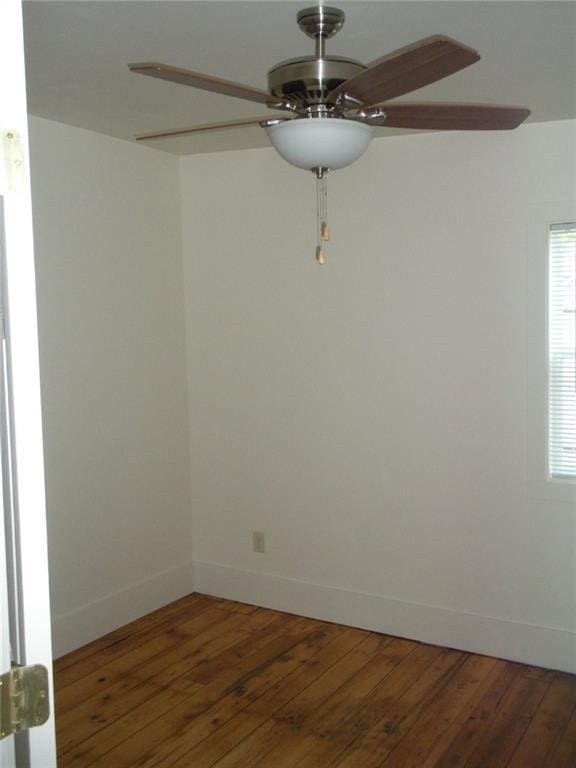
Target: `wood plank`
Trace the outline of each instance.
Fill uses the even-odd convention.
[[[214,600],[219,608],[232,612],[237,613],[249,614],[259,610],[258,607],[250,604],[237,602],[221,598],[213,597],[212,600]]]
[[[376,688],[382,685],[391,673],[416,650],[416,642],[395,638],[387,638],[382,648],[359,670],[314,710],[306,720],[304,728],[293,729],[284,736],[280,749],[271,751],[265,758],[280,768],[289,760],[297,764],[301,760],[313,765],[329,765],[357,735],[362,726],[363,716],[366,717],[366,710],[372,707],[371,696]]]
[[[131,768],[135,763],[141,768],[150,764],[158,766],[156,757],[164,741],[172,742],[183,737],[193,721],[218,702],[220,698],[234,692],[241,693],[247,689],[252,691],[260,685],[266,685],[276,675],[282,676],[284,666],[290,658],[289,651],[314,631],[319,631],[312,627],[312,623],[301,618],[291,630],[271,640],[252,654],[246,654],[243,660],[196,693],[188,697],[185,702],[164,712],[162,717],[132,735],[120,744],[88,765],[97,765],[103,768]]]
[[[371,692],[407,657],[414,651],[416,644],[410,641],[387,637],[383,647],[359,670],[322,703],[306,720],[305,726],[294,729],[284,735],[280,747],[273,750],[265,756],[264,762],[269,761],[280,768],[285,765],[297,764],[302,761],[312,764],[327,765],[356,736],[354,727],[347,728],[343,721],[347,719],[351,721],[360,716],[360,712]]]
[[[215,763],[250,735],[305,688],[313,683],[361,642],[366,634],[362,631],[345,627],[342,632],[325,646],[318,645],[315,654],[258,698],[217,730],[212,738],[205,739],[173,764],[172,768],[207,768]]]
[[[123,667],[115,675],[110,669],[103,676],[102,689],[88,696],[73,708],[57,717],[57,733],[61,754],[75,747],[110,723],[114,722],[149,697],[165,691],[177,703],[193,690],[190,685],[182,689],[166,680],[166,671],[175,670],[176,675],[185,673],[187,667],[182,665],[182,658],[190,658],[196,649],[208,654],[223,643],[230,643],[230,632],[234,641],[239,619],[228,613],[216,611],[225,618],[212,624],[168,653],[160,654],[145,660],[145,674],[127,673]],[[203,686],[196,684],[193,689],[199,690]],[[137,662],[142,663],[142,656]]]
[[[105,648],[128,638],[132,639],[161,623],[165,624],[171,619],[177,618],[185,614],[189,609],[198,604],[209,605],[213,599],[197,593],[192,593],[168,605],[158,609],[112,631],[89,643],[58,658],[54,662],[54,669],[56,673],[60,673],[65,669],[75,665],[91,656],[99,653]]]
[[[324,752],[323,761],[325,765],[336,765],[347,755],[353,754],[359,742],[384,716],[404,691],[434,665],[442,653],[440,648],[417,643],[416,648],[381,682],[359,706],[347,712],[336,724],[336,729],[332,738],[333,746],[329,754]],[[323,736],[331,735],[324,732]]]
[[[504,663],[484,656],[472,656],[467,658],[462,667],[447,684],[425,713],[415,723],[412,730],[392,752],[389,758],[392,764],[411,766],[415,768],[434,768],[446,745],[452,738],[451,730],[460,728],[499,675]]]
[[[151,768],[158,765],[170,765],[179,760],[184,759],[185,764],[190,765],[188,761],[190,750],[215,733],[221,725],[225,724],[245,709],[273,687],[277,687],[282,682],[293,672],[319,653],[343,631],[336,626],[325,626],[319,628],[263,669],[252,670],[233,683],[216,702],[196,718],[181,736],[176,744],[173,740],[165,740],[153,750],[146,761],[139,763],[144,768]]]
[[[442,649],[435,662],[424,671],[417,679],[412,682],[383,708],[384,716],[368,729],[346,750],[335,764],[344,768],[355,768],[361,765],[365,768],[378,768],[417,720],[421,713],[426,711],[435,698],[464,662],[467,654],[449,649]]]
[[[411,768],[576,768],[576,676],[432,646],[195,594],[139,620],[59,660],[56,665],[59,768]]]
[[[228,649],[224,652],[210,659],[205,659],[187,673],[186,678],[194,682],[207,685],[216,681],[221,677],[226,678],[230,675],[230,670],[235,668],[245,659],[250,656],[273,637],[289,633],[304,626],[308,627],[310,633],[321,625],[311,620],[286,614],[279,614],[277,620],[271,623],[268,634],[259,634],[257,639],[250,637]]]
[[[528,677],[522,677],[513,683],[498,715],[487,729],[482,740],[465,764],[467,768],[502,768],[506,766],[546,693],[549,687],[549,682]]]
[[[341,731],[348,729],[353,731],[356,737],[364,733],[380,720],[399,692],[418,679],[435,663],[442,653],[441,648],[415,643],[411,641],[403,641],[411,643],[411,647],[398,659],[398,663],[390,666],[376,683],[366,696],[361,698],[356,706],[350,707],[346,700],[338,701],[347,690],[343,687],[333,696],[327,702],[333,710],[335,701],[338,705],[334,712],[334,717],[330,727],[328,718],[314,716],[320,728],[319,733],[324,736],[332,736],[336,738]],[[355,678],[360,678],[369,668],[368,664]],[[323,706],[318,713],[325,712]]]
[[[113,659],[120,657],[126,654],[131,654],[135,646],[140,645],[162,633],[170,631],[177,631],[182,621],[192,620],[208,610],[213,609],[211,600],[199,600],[190,605],[181,613],[170,615],[165,619],[146,627],[134,635],[127,635],[107,644],[96,654],[92,653],[80,662],[64,669],[57,676],[56,691],[60,692],[64,688],[91,673],[99,671],[102,665]]]
[[[439,742],[476,694],[485,692],[487,676],[490,684],[494,680],[489,677],[498,664],[497,660],[482,656],[470,655],[438,694],[430,705],[413,724],[412,728],[386,758],[386,764],[395,768],[423,768]]]
[[[527,677],[550,683],[554,681],[559,673],[557,671],[529,665],[521,665],[521,673],[523,677]]]
[[[197,593],[192,593],[141,617],[106,634],[97,639],[61,656],[54,661],[54,671],[59,674],[65,669],[76,664],[91,655],[96,654],[109,645],[127,637],[134,638],[142,631],[152,627],[157,623],[166,622],[169,618],[181,615],[191,606],[199,602],[207,604],[213,599]]]
[[[556,747],[548,758],[544,768],[573,768],[576,764],[576,707],[572,713],[565,730]]]
[[[190,696],[205,687],[187,678],[190,670],[223,653],[230,645],[243,643],[248,636],[253,647],[258,647],[283,635],[289,624],[286,618],[262,609],[262,614],[268,621],[267,626],[262,626],[262,620],[257,616],[221,612],[226,619],[194,637],[185,647],[175,649],[171,658],[166,655],[157,657],[154,664],[148,663],[145,669],[146,675],[150,674],[149,683],[156,686],[157,699],[152,709],[149,705],[147,678],[128,678],[129,682],[119,692],[116,688],[117,697],[111,696],[112,687],[108,686],[104,694],[82,703],[67,717],[60,718],[58,732],[65,735],[59,737],[59,749],[62,756],[60,764],[85,765],[120,743],[157,719],[160,713],[188,700]],[[246,626],[251,630],[258,621],[261,625],[257,638],[245,630]],[[130,681],[135,679],[137,684],[130,688]]]
[[[496,676],[489,688],[481,697],[478,703],[463,721],[458,721],[452,729],[448,732],[444,751],[438,750],[438,758],[433,768],[462,768],[483,737],[487,728],[493,721],[498,713],[513,682],[520,676],[521,670],[520,665],[505,662],[501,662],[495,669]]]
[[[260,758],[266,757],[273,749],[282,744],[285,737],[292,729],[299,730],[317,707],[366,664],[368,660],[382,648],[382,641],[380,637],[369,634],[358,645],[277,712],[259,728],[213,765],[217,768],[252,768],[257,765]]]
[[[82,677],[62,689],[56,691],[56,707],[60,718],[70,711],[77,708],[79,698],[86,700],[106,689],[113,688],[118,681],[124,681],[128,674],[133,678],[137,670],[155,658],[160,659],[186,645],[196,637],[211,628],[216,631],[216,625],[227,622],[230,626],[230,613],[210,608],[189,623],[169,626],[162,631],[151,635],[149,639],[140,643],[131,652],[115,655],[110,661],[108,655],[103,655],[101,665],[94,671]]]
[[[554,750],[566,728],[570,715],[576,704],[576,681],[572,676],[564,675],[558,675],[552,682],[540,706],[536,712],[506,768],[524,768],[532,762],[538,764],[545,764],[548,757]]]

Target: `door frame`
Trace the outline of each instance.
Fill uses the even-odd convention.
[[[22,10],[21,0],[3,0],[0,4],[0,90],[2,94],[0,129],[3,149],[0,153],[0,187],[3,197],[5,265],[4,283],[7,384],[9,391],[6,403],[9,423],[10,462],[13,504],[3,512],[8,516],[8,566],[7,583],[10,594],[11,650],[13,662],[24,665],[41,664],[49,670],[50,718],[46,723],[22,734],[15,741],[17,768],[56,768],[56,755],[52,677],[52,655],[43,453],[35,280],[28,141]],[[0,755],[9,754],[7,746]],[[7,144],[6,133],[12,134]]]

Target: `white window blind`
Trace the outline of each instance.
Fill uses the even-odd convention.
[[[554,479],[576,479],[576,223],[551,224],[549,231],[548,361],[548,434],[549,476]]]

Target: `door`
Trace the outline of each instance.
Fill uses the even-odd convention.
[[[24,666],[43,665],[48,671],[47,695],[50,703],[50,718],[43,724],[0,740],[0,765],[4,768],[56,768],[51,664],[52,658],[51,645],[45,505],[33,246],[29,171],[21,0],[0,0],[0,272],[2,311],[0,319],[0,456],[2,483],[0,498],[0,675],[9,672],[11,664]]]

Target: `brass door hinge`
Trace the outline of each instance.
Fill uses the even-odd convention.
[[[14,665],[11,670],[0,677],[0,740],[10,735],[45,723],[49,716],[49,693],[48,672],[42,665],[24,666]]]
[[[18,132],[14,130],[3,130],[0,134],[0,195],[6,195],[23,192],[26,188],[25,156],[22,138]]]

